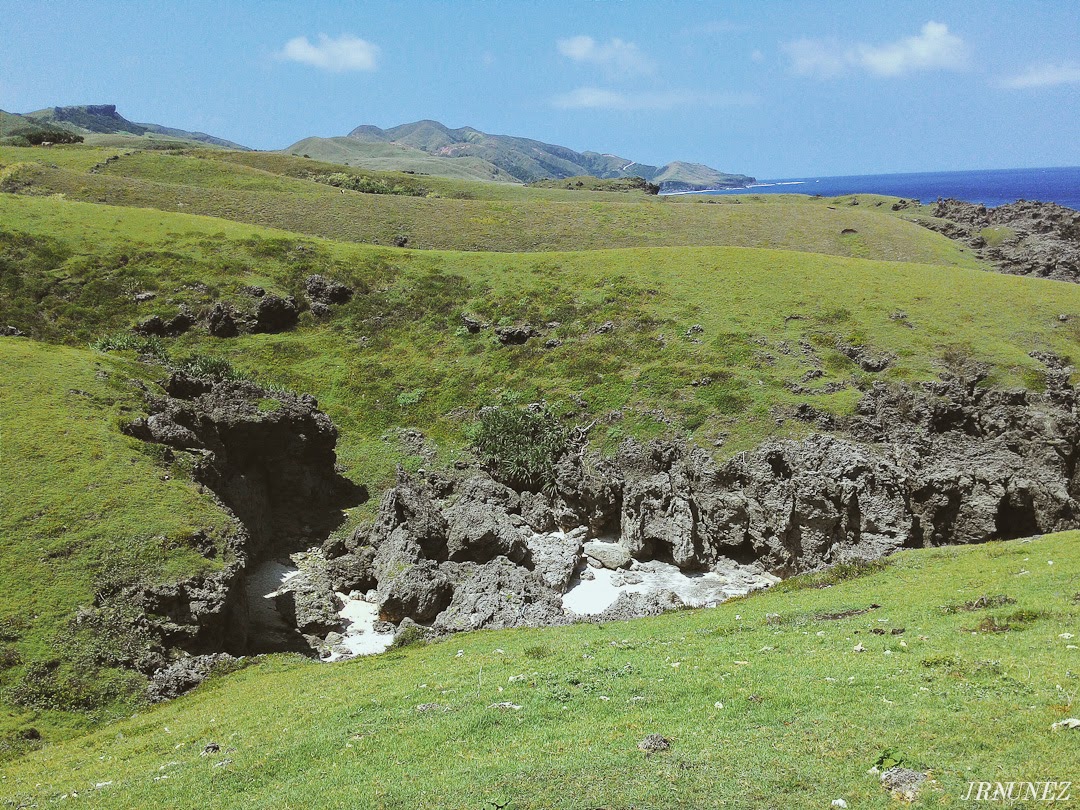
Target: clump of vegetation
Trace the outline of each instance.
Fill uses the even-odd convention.
[[[640,191],[650,195],[658,195],[661,187],[639,176],[605,179],[592,176],[577,176],[563,179],[546,179],[534,181],[526,185],[535,188],[554,188],[574,190],[612,192],[629,192]]]
[[[972,600],[959,604],[946,605],[942,607],[943,612],[949,614],[1001,607],[1008,605],[1015,604],[1016,600],[1008,595],[1000,594],[995,596],[984,595]]]
[[[466,434],[474,450],[482,457],[484,465],[496,479],[515,488],[522,489],[552,491],[555,486],[555,464],[571,447],[573,431],[544,403],[535,403],[527,406],[509,405],[491,406],[481,409],[476,422],[467,429]]]
[[[414,185],[402,183],[392,183],[382,178],[350,174],[342,171],[332,173],[313,173],[309,175],[309,179],[324,184],[344,189],[363,193],[408,196],[428,196],[429,190],[420,185]]]
[[[200,354],[194,354],[177,362],[171,366],[174,370],[182,372],[190,376],[216,381],[252,381],[252,376],[246,372],[235,367],[228,359]]]
[[[402,629],[396,634],[388,649],[400,649],[405,647],[425,644],[429,641],[427,632],[422,626],[415,624],[409,624]]]
[[[155,336],[142,336],[128,331],[103,336],[90,343],[91,348],[101,352],[122,351],[132,351],[141,356],[151,357],[161,362],[167,361],[168,353],[164,341]]]

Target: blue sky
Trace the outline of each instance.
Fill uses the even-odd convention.
[[[308,135],[339,135],[367,122],[385,127],[423,118],[616,154],[641,162],[694,161],[763,178],[906,171],[1080,165],[1080,5],[1074,0],[1006,2],[963,0],[689,2],[456,0],[452,2],[141,2],[0,0],[0,108],[19,113],[62,104],[115,103],[127,118],[209,132],[260,149],[282,148]]]

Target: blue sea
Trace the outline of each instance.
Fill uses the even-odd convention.
[[[709,195],[742,194],[795,193],[830,197],[861,193],[885,195],[919,200],[925,204],[940,198],[954,198],[994,207],[1020,199],[1051,202],[1080,210],[1080,167],[1067,167],[894,174],[810,178],[794,178],[761,181],[747,189],[698,192]]]

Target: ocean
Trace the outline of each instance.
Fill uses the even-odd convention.
[[[742,194],[795,193],[830,197],[859,193],[878,194],[919,200],[925,204],[940,198],[954,198],[994,207],[1020,199],[1053,202],[1080,211],[1080,167],[1067,167],[893,174],[810,178],[795,178],[761,181],[747,189],[695,192],[710,195]]]

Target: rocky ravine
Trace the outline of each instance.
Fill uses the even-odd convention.
[[[1052,203],[1021,201],[992,208],[953,199],[937,201],[932,210],[933,220],[920,220],[921,224],[954,239],[963,241],[975,250],[977,256],[995,264],[1001,272],[1080,283],[1080,212]],[[987,243],[989,235],[994,244]]]
[[[168,397],[151,399],[153,415],[131,428],[135,435],[205,457],[198,474],[247,528],[233,563],[214,580],[141,594],[149,613],[168,616],[176,631],[162,643],[189,654],[253,652],[302,647],[336,658],[358,651],[341,634],[350,616],[368,615],[368,631],[384,636],[419,623],[418,632],[437,634],[469,629],[561,624],[579,620],[566,591],[594,578],[627,583],[664,580],[664,570],[710,580],[721,597],[767,585],[771,576],[789,576],[844,560],[878,558],[899,549],[1010,538],[1077,527],[1080,510],[1077,464],[1080,430],[1069,368],[1054,355],[1038,355],[1046,367],[1046,393],[983,387],[979,373],[955,376],[914,388],[878,384],[865,395],[855,416],[835,434],[816,433],[801,441],[772,441],[719,465],[702,449],[676,442],[624,443],[613,459],[573,451],[558,461],[556,486],[549,494],[514,490],[478,469],[405,475],[381,497],[376,519],[344,541],[328,541],[302,558],[297,572],[281,570],[273,605],[283,622],[276,634],[256,629],[244,607],[244,573],[285,538],[295,550],[327,535],[349,488],[333,470],[334,428],[310,398],[282,396],[280,410],[262,411],[254,404],[267,394],[251,384],[209,383],[175,375],[167,382]],[[674,587],[625,594],[593,620],[649,615],[684,603]],[[158,671],[159,695],[168,697],[197,680],[208,659],[186,658]]]

